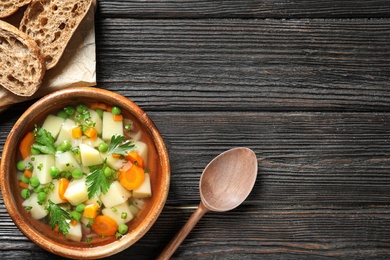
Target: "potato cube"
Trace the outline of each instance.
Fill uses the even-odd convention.
[[[37,193],[31,193],[31,196],[22,203],[22,204],[25,208],[30,207],[29,211],[31,215],[34,219],[41,219],[45,217],[48,213],[49,212],[45,209],[45,205],[39,205],[38,202]]]
[[[37,155],[33,155],[32,158],[35,158],[32,161],[34,169],[33,170],[33,175],[37,176],[41,184],[46,184],[51,182],[52,178],[50,174],[50,168],[55,165],[55,159],[53,155],[49,154],[39,154]]]
[[[131,197],[131,192],[124,188],[119,182],[120,181],[114,181],[110,186],[107,192],[107,193],[101,195],[100,198],[105,207],[110,207],[121,204],[122,203],[128,200],[129,197]]]
[[[58,153],[58,151],[55,155],[55,166],[61,171],[72,171],[75,169],[80,169],[80,165],[76,159],[71,151],[67,151],[63,153]]]
[[[83,136],[82,143],[85,144],[86,144],[92,147],[98,147],[99,144],[105,141],[102,140],[102,139],[98,137],[95,139],[94,140],[85,136]]]
[[[43,124],[42,123],[42,128],[50,132],[53,138],[56,139],[61,129],[62,125],[65,121],[65,119],[57,116],[52,115],[48,115],[45,120]]]
[[[148,148],[146,144],[146,143],[139,141],[134,141],[134,142],[136,149],[135,149],[142,158],[144,162],[144,165],[147,165],[148,155]]]
[[[148,198],[152,196],[151,185],[150,179],[150,175],[147,173],[145,173],[145,179],[144,181],[138,189],[133,190],[132,194],[134,198]]]
[[[58,204],[67,202],[63,200],[59,197],[58,189],[59,191],[59,181],[56,179],[55,178],[52,182],[54,186],[54,188],[50,191],[49,191],[47,199],[49,200],[50,199],[53,203]]]
[[[88,192],[86,182],[86,177],[83,177],[83,178],[76,180],[71,181],[68,186],[65,192],[64,196],[68,201],[71,204],[75,206],[87,200],[88,200]]]
[[[123,121],[114,121],[113,116],[113,114],[109,112],[104,112],[103,115],[102,126],[103,124],[102,131],[102,139],[105,141],[110,141],[112,136],[115,135],[122,135],[123,137]]]
[[[116,158],[111,155],[113,154],[109,154],[105,153],[106,154],[101,154],[103,160],[106,160],[106,164],[113,169],[118,170],[126,163],[126,160],[120,158]]]
[[[64,123],[62,125],[61,129],[59,133],[56,141],[55,144],[57,146],[66,140],[72,143],[72,130],[75,126],[76,128],[76,124],[73,120],[69,119],[66,119]]]
[[[102,158],[99,151],[92,147],[86,144],[81,144],[79,145],[80,151],[81,159],[83,166],[89,166],[98,165],[103,163],[103,159]]]
[[[118,225],[126,223],[132,219],[134,217],[129,205],[126,200],[126,202],[123,203],[109,208],[105,208],[102,210],[102,214],[110,217],[116,221]]]
[[[99,115],[95,110],[89,109],[88,109],[90,113],[91,118],[91,122],[92,121],[95,123],[94,128],[99,132],[97,133],[102,133],[102,120]]]
[[[66,236],[69,240],[73,241],[80,242],[82,237],[82,230],[80,222],[75,223],[77,224],[70,224],[69,227],[68,234]]]

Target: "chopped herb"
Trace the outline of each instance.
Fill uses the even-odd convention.
[[[128,151],[131,151],[135,149],[135,146],[133,142],[128,141],[124,142],[125,138],[125,136],[118,135],[114,135],[111,139],[108,152],[110,154],[119,154],[125,156],[126,156]]]
[[[26,210],[29,211],[33,208],[32,206],[29,206],[25,207]]]
[[[54,230],[58,224],[58,227],[59,231],[65,235],[69,234],[69,229],[70,227],[69,222],[71,219],[70,213],[66,211],[53,202],[49,199],[48,202],[46,209],[48,210],[50,218],[50,225],[52,230]]]
[[[107,192],[110,185],[111,184],[107,179],[104,173],[104,169],[106,165],[105,161],[102,167],[92,167],[90,168],[91,172],[92,173],[88,175],[86,179],[86,183],[88,190],[88,198],[90,199],[94,197],[98,197],[100,194],[104,194]]]
[[[36,141],[32,146],[32,148],[40,151],[41,153],[46,154],[55,154],[56,150],[54,138],[52,137],[51,133],[41,127],[35,126],[34,136]]]
[[[66,114],[71,116],[72,115],[75,113],[75,109],[72,107],[65,107],[64,110]]]
[[[40,164],[36,167],[40,170],[42,170],[43,166],[42,162],[41,164]]]
[[[126,123],[128,124],[125,124],[124,128],[129,131],[132,130],[132,124],[130,123]]]
[[[86,125],[92,127],[90,126],[95,126],[96,123],[91,119],[90,111],[88,110],[86,106],[82,105],[78,105],[76,108],[77,112],[78,112],[75,118],[80,121],[84,121]]]
[[[127,213],[126,212],[122,212],[121,215],[121,219],[126,219],[127,217]]]
[[[87,244],[88,243],[92,241],[92,237],[90,237],[86,239]]]

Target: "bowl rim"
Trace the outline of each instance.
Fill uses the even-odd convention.
[[[107,257],[123,251],[135,243],[146,234],[148,230],[152,227],[162,211],[168,197],[170,182],[170,165],[167,148],[159,131],[149,116],[136,104],[128,98],[110,90],[94,87],[70,87],[53,92],[43,97],[31,105],[20,117],[11,129],[4,145],[0,166],[0,186],[5,206],[13,221],[23,234],[39,246],[52,253],[70,258],[85,259],[93,259]],[[160,199],[155,208],[154,212],[147,214],[151,214],[151,219],[148,225],[138,226],[132,231],[133,236],[125,236],[105,245],[101,245],[94,247],[86,248],[66,246],[52,240],[53,245],[47,243],[48,238],[29,226],[21,218],[12,195],[10,197],[11,189],[10,181],[11,177],[6,173],[10,166],[7,164],[15,153],[16,145],[13,150],[9,148],[15,140],[19,140],[19,136],[24,132],[23,125],[32,121],[34,117],[33,113],[47,102],[54,98],[60,100],[70,96],[75,97],[79,96],[84,97],[90,97],[91,90],[98,95],[107,96],[118,104],[125,102],[127,107],[132,115],[140,121],[143,126],[147,129],[154,144],[159,158],[162,175],[163,188]]]

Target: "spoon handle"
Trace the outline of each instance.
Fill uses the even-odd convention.
[[[196,210],[190,217],[186,223],[164,249],[156,259],[161,260],[165,260],[169,259],[184,240],[197,223],[208,210],[203,204],[202,202],[201,202]]]

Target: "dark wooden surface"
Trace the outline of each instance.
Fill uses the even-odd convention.
[[[172,181],[167,204],[156,224],[142,240],[111,259],[154,259],[190,216],[199,202],[198,183],[203,167],[220,152],[236,146],[246,146],[254,150],[259,160],[258,179],[252,192],[243,205],[227,213],[207,213],[176,252],[175,259],[390,259],[390,2],[386,0],[344,1],[335,0],[203,1],[151,1],[99,0],[96,16],[97,62],[97,78],[99,87],[116,91],[133,100],[148,113],[159,129],[167,145],[171,161]],[[24,237],[11,220],[0,197],[0,259],[50,259],[56,257],[41,249]],[[26,102],[0,114],[0,151],[13,124],[32,102]]]

